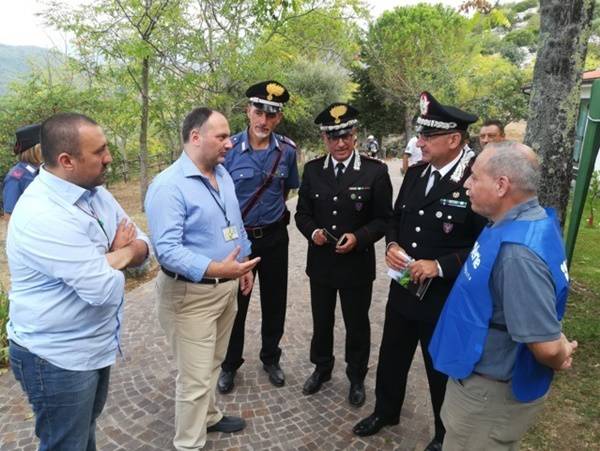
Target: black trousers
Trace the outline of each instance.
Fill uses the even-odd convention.
[[[435,422],[435,437],[442,441],[445,434],[445,429],[440,417],[440,412],[444,398],[447,379],[446,375],[435,370],[427,348],[429,344],[435,328],[435,323],[407,318],[392,307],[396,303],[403,301],[395,298],[388,300],[383,334],[378,363],[376,383],[376,399],[375,414],[395,422],[399,421],[406,390],[407,378],[417,345],[420,342],[427,375]]]
[[[250,259],[261,256],[261,260],[254,269],[254,275],[258,274],[260,285],[260,297],[262,316],[261,332],[262,340],[262,347],[260,353],[260,360],[266,364],[279,363],[282,350],[278,347],[283,334],[287,301],[288,251],[289,238],[286,225],[282,222],[277,228],[260,238],[249,237],[252,243],[252,252]],[[236,371],[244,362],[243,356],[245,324],[251,294],[246,296],[238,290],[238,309],[232,331],[227,353],[221,368],[227,371]]]
[[[345,352],[345,358],[347,365],[346,374],[351,382],[362,382],[366,376],[370,351],[370,326],[369,313],[372,291],[372,283],[356,286],[335,288],[316,282],[312,278],[310,282],[313,325],[313,336],[311,341],[310,356],[311,362],[315,364],[318,372],[331,373],[335,360],[333,352],[336,295],[339,291],[343,316],[346,329]]]

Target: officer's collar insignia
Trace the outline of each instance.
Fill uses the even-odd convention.
[[[360,155],[358,151],[354,150],[353,155],[354,153],[354,159],[353,168],[355,171],[359,171],[361,167],[361,159]],[[331,155],[329,153],[324,160],[323,169],[326,170],[329,166],[329,164],[331,159]]]
[[[421,115],[427,115],[428,113],[428,108],[430,103],[425,93],[423,93],[420,97],[420,111]]]
[[[284,94],[285,88],[282,86],[276,83],[270,83],[266,85],[267,96],[267,100],[271,101],[273,100],[273,96],[280,96]]]
[[[345,105],[337,105],[332,108],[331,108],[329,112],[331,116],[335,119],[335,124],[339,124],[341,121],[340,117],[346,114],[348,109]]]
[[[464,175],[464,173],[474,155],[474,153],[463,150],[462,155],[450,179],[452,181],[456,183],[460,183]]]

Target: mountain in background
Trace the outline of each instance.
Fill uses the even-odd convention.
[[[58,52],[44,48],[32,46],[13,46],[0,44],[0,96],[5,93],[10,82],[30,73],[33,67],[37,66],[41,67],[45,67],[49,64],[54,67],[64,59],[60,55],[57,59]]]

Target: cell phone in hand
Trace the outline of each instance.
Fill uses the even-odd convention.
[[[325,228],[322,228],[323,232],[329,243],[337,243],[339,239]]]
[[[348,240],[348,237],[345,235],[343,235],[337,242],[337,247],[342,246],[346,244]]]

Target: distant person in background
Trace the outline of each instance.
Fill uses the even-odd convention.
[[[483,150],[486,145],[491,142],[498,142],[506,140],[505,135],[504,126],[502,122],[498,120],[494,119],[489,119],[484,121],[481,128],[479,132],[479,139],[481,150]]]
[[[379,151],[379,145],[377,141],[372,134],[367,137],[367,155],[373,158],[376,158],[377,154]]]
[[[402,174],[405,174],[408,168],[421,161],[422,155],[421,148],[416,145],[419,137],[413,136],[408,142],[403,155]]]
[[[9,219],[19,198],[28,186],[38,174],[40,165],[42,161],[40,142],[40,124],[34,124],[19,128],[16,132],[16,142],[14,148],[14,153],[19,156],[19,162],[11,168],[4,180],[3,191],[3,206],[6,219]]]

